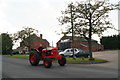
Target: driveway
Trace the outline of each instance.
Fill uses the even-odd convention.
[[[115,69],[118,69],[118,54],[119,50],[109,50],[107,51],[103,51],[97,52],[93,52],[93,57],[103,59],[110,61],[109,62],[101,64],[93,64],[96,65],[106,67],[108,66]]]

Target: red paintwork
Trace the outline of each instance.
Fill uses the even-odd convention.
[[[54,50],[58,50],[58,48],[45,48],[47,49],[43,49],[42,52],[45,51]]]
[[[31,55],[30,58],[30,60],[33,64],[34,62],[34,55]]]
[[[41,59],[46,58],[44,57],[49,57],[50,58],[54,61],[55,60],[61,60],[62,59],[62,55],[59,55],[58,52],[58,48],[46,48],[48,49],[43,49],[42,52]],[[45,50],[46,51],[51,51],[51,55],[50,56],[46,56]]]
[[[44,61],[44,65],[47,66],[48,66],[48,61]]]

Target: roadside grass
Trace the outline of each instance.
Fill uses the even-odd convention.
[[[15,58],[20,58],[25,59],[29,59],[29,56],[25,55],[11,55],[13,56],[9,55],[1,55],[4,56]]]
[[[103,59],[99,59],[95,58],[94,60],[89,60],[89,58],[77,58],[73,59],[72,57],[66,57],[67,63],[83,63],[81,64],[88,63],[101,63],[108,62],[108,61]],[[1,56],[13,57],[11,58],[16,58],[29,59],[29,56],[27,55],[11,55],[13,56],[9,55],[3,55]],[[56,62],[56,61],[55,60],[55,62]]]
[[[99,63],[108,62],[108,61],[103,59],[99,59],[95,58],[94,60],[89,60],[89,58],[75,58],[75,59],[68,57],[67,59],[66,57],[67,63]]]

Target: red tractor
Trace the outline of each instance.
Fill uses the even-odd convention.
[[[37,66],[38,65],[40,60],[43,60],[44,67],[46,68],[50,68],[52,65],[52,61],[54,61],[58,60],[58,62],[60,66],[64,66],[66,63],[66,59],[63,55],[59,55],[58,52],[58,48],[45,48],[47,49],[43,49],[41,54],[38,49],[36,49],[32,50],[29,56],[29,60],[31,65],[33,66]]]

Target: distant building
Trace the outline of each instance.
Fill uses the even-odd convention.
[[[64,35],[57,43],[57,47],[61,50],[68,49],[66,48],[71,48],[72,46],[72,36],[68,36]],[[74,37],[74,48],[76,48],[84,50],[88,50],[88,42],[85,38],[81,37]],[[95,51],[104,50],[104,49],[103,45],[99,44],[96,40],[92,40],[92,51]]]
[[[41,33],[39,37],[37,35],[33,34],[34,35],[29,35],[31,36],[25,39],[25,40],[20,43],[20,47],[24,50],[28,49],[28,47],[29,45],[31,49],[36,48],[38,48],[40,45],[41,43],[43,47],[49,47],[49,42],[45,39],[43,39],[43,35]]]

